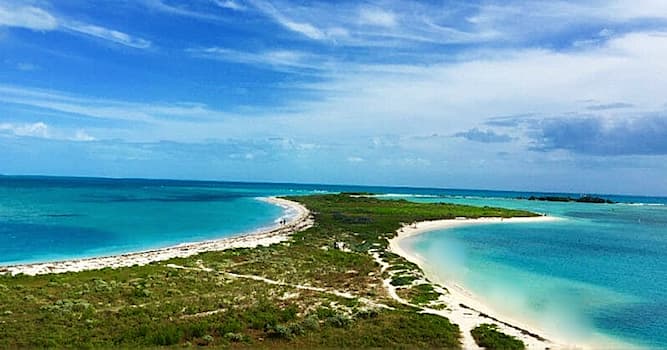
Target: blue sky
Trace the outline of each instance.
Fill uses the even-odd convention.
[[[2,0],[0,4],[0,173],[397,185],[667,195],[667,2],[662,0],[560,1],[371,1],[335,1],[203,0],[193,1],[143,0],[86,1]]]

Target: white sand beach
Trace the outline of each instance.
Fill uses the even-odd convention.
[[[161,261],[179,257],[187,257],[209,251],[218,251],[233,248],[246,248],[269,245],[287,240],[292,233],[308,228],[313,224],[309,211],[302,204],[279,198],[269,197],[258,199],[283,207],[286,211],[284,224],[278,223],[270,227],[253,232],[227,238],[191,243],[186,243],[164,248],[111,256],[65,260],[61,261],[7,266],[0,267],[0,274],[15,274],[37,275],[41,274],[73,272],[106,268],[126,267],[136,265],[144,265],[157,261]]]

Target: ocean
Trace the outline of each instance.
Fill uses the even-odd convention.
[[[667,348],[667,198],[604,195],[620,204],[595,204],[540,202],[516,199],[545,193],[415,188],[215,182],[162,180],[0,176],[0,260],[0,265],[48,261],[115,254],[163,247],[181,243],[226,237],[274,225],[284,214],[283,209],[256,199],[273,195],[299,195],[346,191],[382,193],[381,198],[400,198],[420,202],[446,202],[524,209],[560,217],[561,221],[529,224],[500,224],[478,225],[426,233],[403,242],[412,250],[423,256],[443,279],[456,281],[503,313],[517,319],[536,323],[549,331],[584,341],[600,336],[608,336],[652,348]]]

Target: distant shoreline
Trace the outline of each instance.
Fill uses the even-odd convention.
[[[566,349],[615,348],[620,344],[610,339],[601,339],[602,343],[588,344],[575,344],[567,339],[561,339],[556,335],[550,334],[534,325],[520,322],[497,312],[482,300],[456,282],[450,281],[443,281],[428,264],[423,257],[401,245],[406,239],[421,234],[432,231],[472,225],[507,223],[526,223],[545,222],[561,220],[560,218],[549,216],[536,217],[457,219],[426,221],[411,224],[407,224],[397,231],[397,236],[389,241],[389,250],[418,265],[430,280],[446,289],[449,293],[445,296],[448,308],[444,310],[431,310],[430,312],[446,317],[461,327],[464,348],[468,347],[477,348],[476,344],[470,334],[470,330],[483,323],[490,323],[497,324],[500,330],[521,340],[526,344],[527,349]]]
[[[299,203],[276,197],[259,198],[269,203],[280,206],[286,209],[287,215],[282,217],[287,221],[283,224],[278,224],[254,232],[213,240],[180,244],[163,248],[106,256],[76,259],[72,259],[50,262],[41,262],[0,266],[0,274],[19,274],[34,275],[73,272],[111,268],[127,267],[137,265],[145,265],[153,262],[166,260],[179,257],[186,257],[209,251],[218,251],[233,248],[250,248],[262,245],[268,245],[285,241],[293,233],[305,229],[313,224],[308,209]]]

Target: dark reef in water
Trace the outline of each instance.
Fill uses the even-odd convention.
[[[545,196],[539,197],[535,196],[525,197],[517,197],[517,199],[523,199],[540,201],[561,202],[575,202],[584,203],[609,204],[613,204],[617,202],[615,202],[604,198],[586,195],[587,196],[582,196],[578,198],[557,196]]]

